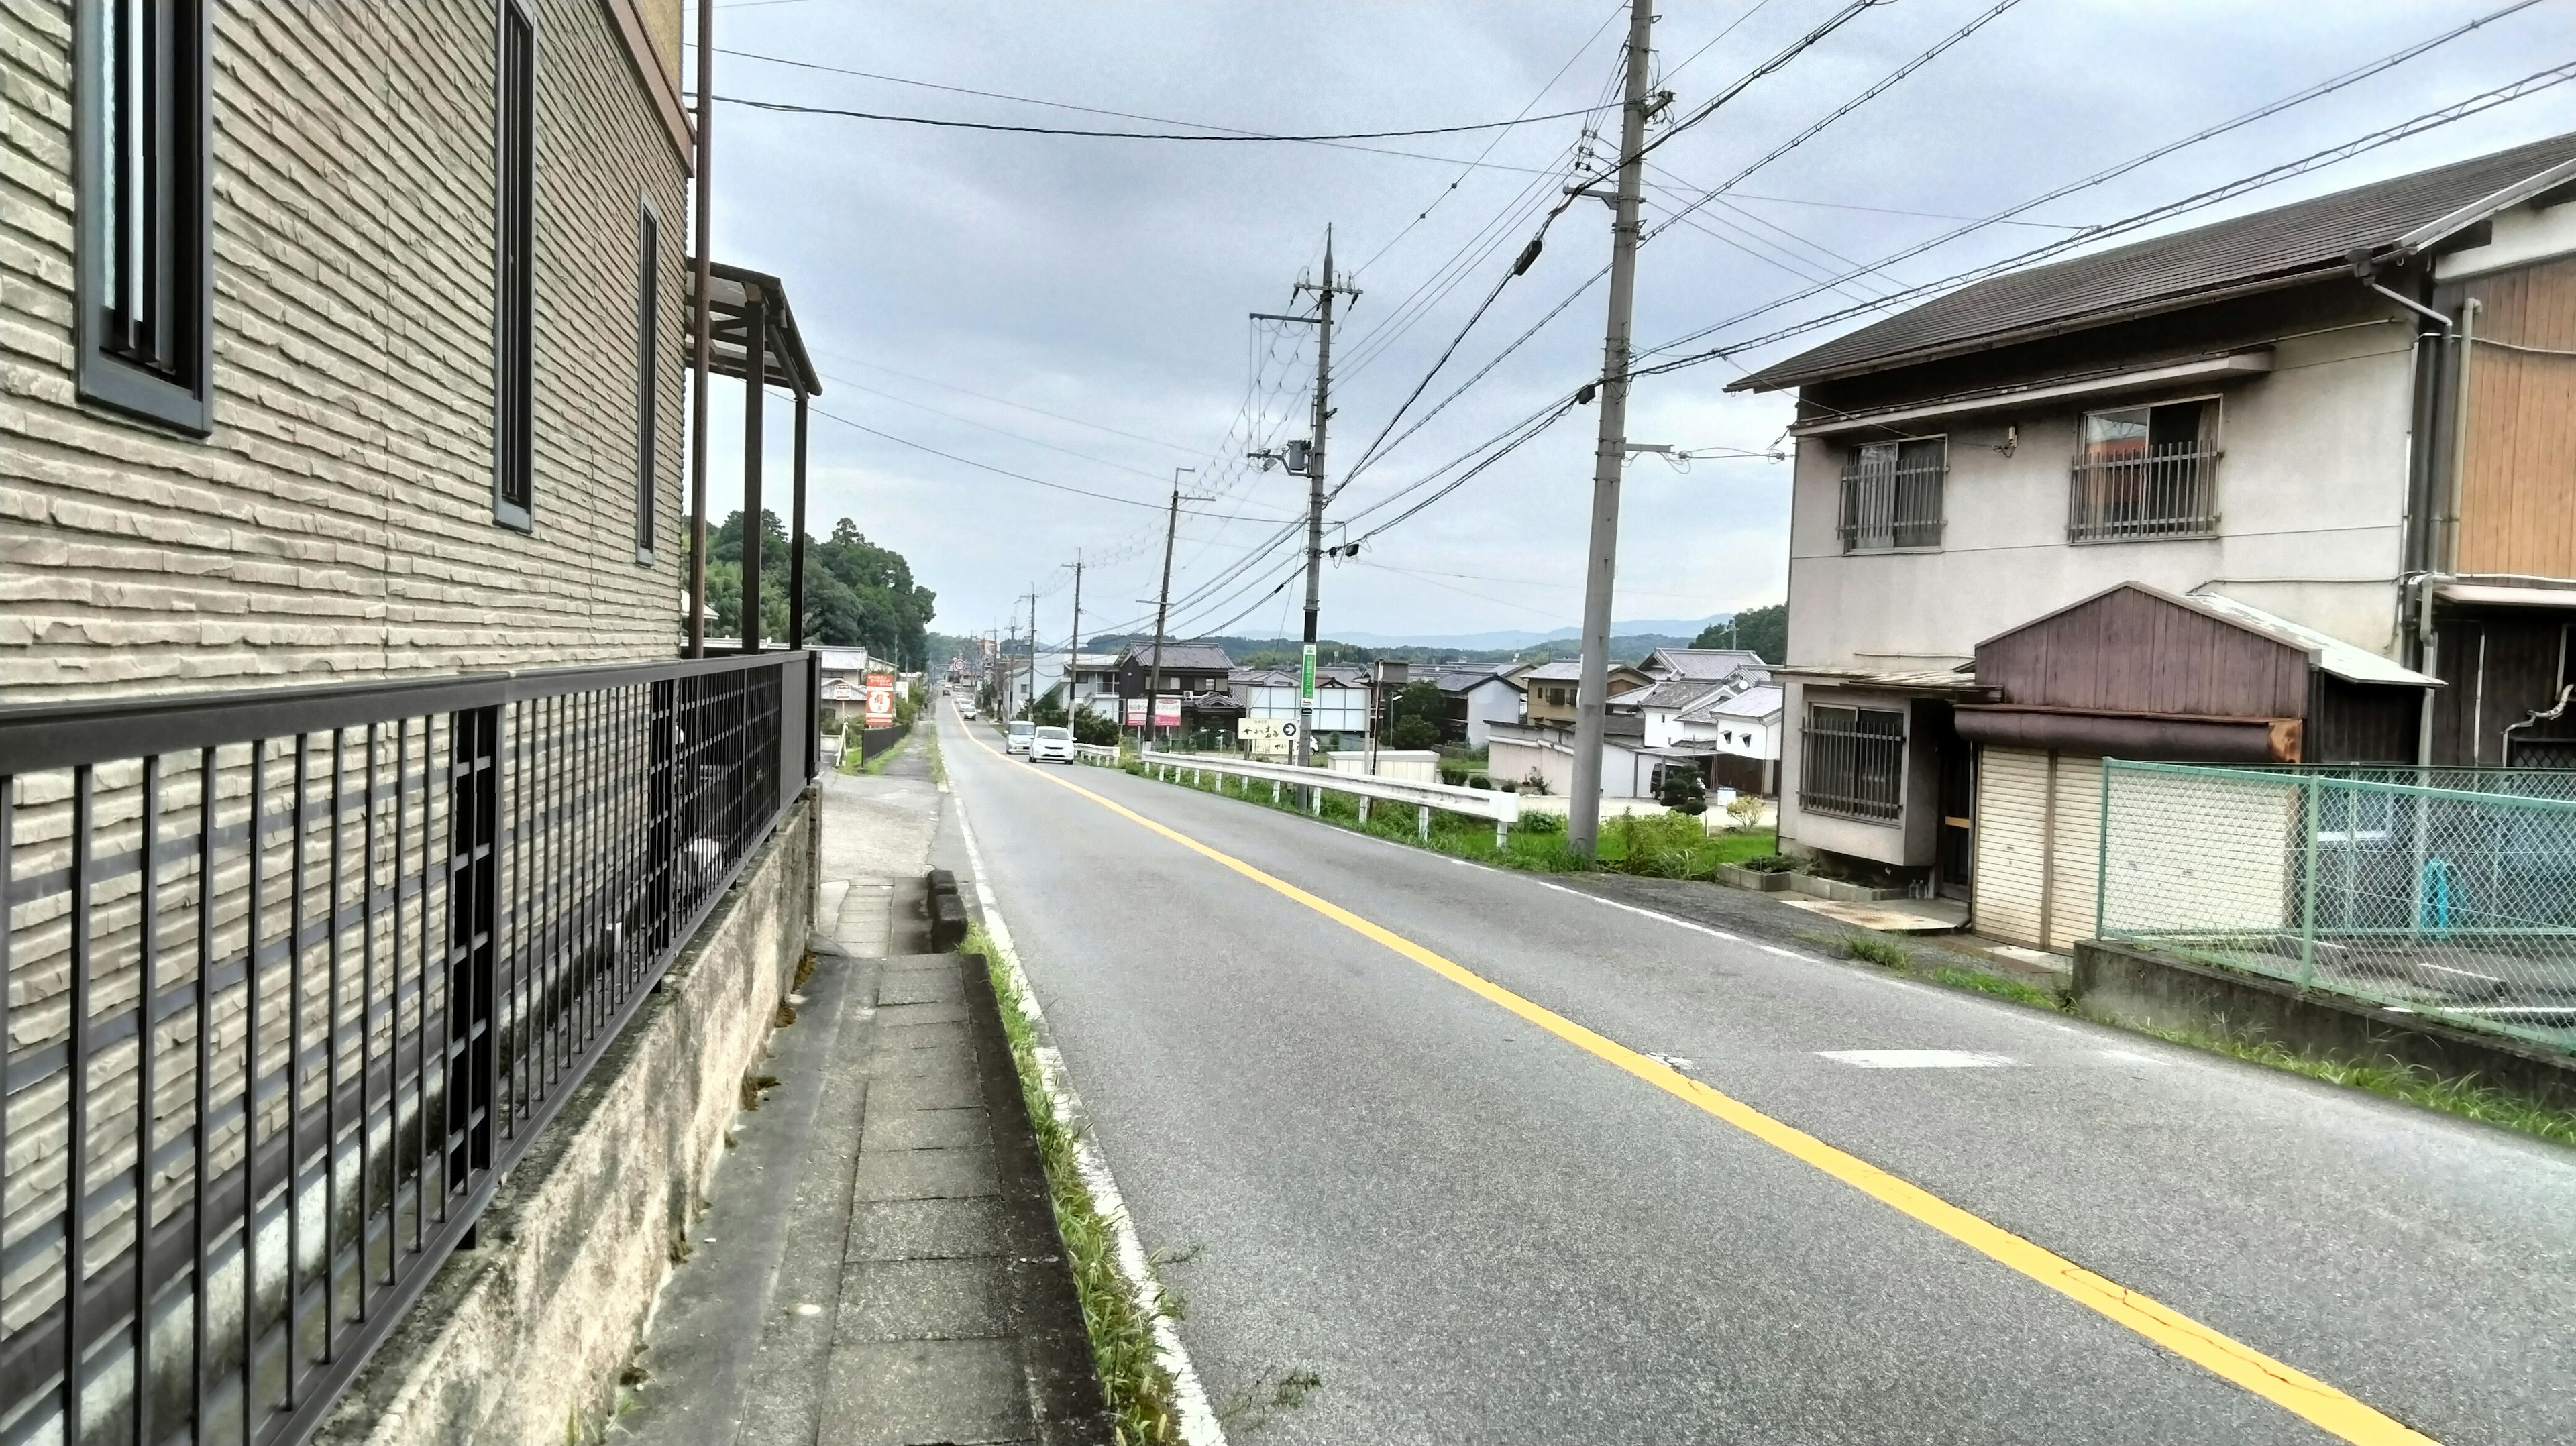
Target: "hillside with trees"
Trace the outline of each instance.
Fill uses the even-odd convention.
[[[846,517],[824,538],[809,538],[806,553],[805,643],[867,647],[873,655],[896,659],[903,670],[920,670],[928,665],[927,625],[934,613],[935,593],[916,583],[902,554],[869,542]],[[741,622],[743,518],[736,510],[709,539],[708,600],[716,614],[713,633],[739,636]],[[789,537],[776,515],[765,510],[762,515],[762,630],[765,637],[784,638],[788,623]]]

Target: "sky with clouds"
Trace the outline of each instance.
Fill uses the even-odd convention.
[[[1330,471],[1337,484],[1496,283],[1583,158],[1616,147],[1615,109],[1475,133],[1335,144],[1113,140],[937,128],[744,106],[746,100],[1026,126],[1315,134],[1448,127],[1615,105],[1627,6],[1606,0],[884,4],[873,0],[720,0],[716,10],[717,256],[781,276],[825,383],[811,431],[812,531],[848,516],[937,590],[940,631],[998,631],[1036,589],[1041,637],[1065,639],[1078,551],[1086,635],[1150,619],[1173,469],[1194,467],[1174,558],[1175,634],[1295,635],[1304,480],[1247,464],[1245,452],[1307,434],[1315,328],[1254,321],[1248,313],[1305,310],[1290,288],[1319,272],[1329,225],[1338,268],[1361,290],[1336,333]],[[1865,264],[2432,37],[2507,3],[2022,0],[1889,90],[1659,235],[1639,253],[1635,332],[1642,349],[1832,280],[1836,288],[1716,334],[1733,340],[1965,270],[2375,131],[2576,57],[2576,0],[2544,0],[2389,71],[1875,272]],[[1323,574],[1323,634],[1433,634],[1571,626],[1579,620],[1596,412],[1584,407]],[[1688,618],[1777,601],[1784,590],[1787,466],[1759,455],[1781,446],[1787,399],[1723,395],[1730,361],[1641,380],[1630,403],[1629,437],[1702,453],[1685,468],[1640,457],[1625,484],[1617,617]],[[1403,425],[1501,356],[1493,369],[1352,480],[1329,514],[1355,537],[1426,494],[1403,491],[1598,374],[1607,285],[1581,292],[1609,258],[1608,209],[1580,200],[1553,224],[1536,264],[1506,285]],[[1994,6],[1994,0],[1894,0],[1869,9],[1654,152],[1646,181],[1650,227]],[[1654,30],[1658,78],[1684,116],[1843,8],[1843,0],[1666,0]],[[2158,228],[2174,229],[2576,129],[2576,85],[2524,98]],[[739,399],[720,384],[710,428],[712,514],[739,504]],[[1832,335],[1831,328],[1735,358],[1749,369]],[[770,477],[785,476],[787,428],[773,425]],[[1506,357],[1504,349],[1570,295],[1574,300]]]

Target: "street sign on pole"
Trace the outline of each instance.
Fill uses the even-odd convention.
[[[872,673],[866,676],[864,726],[873,727],[891,726],[895,719],[894,680],[891,675]]]
[[[1148,701],[1144,696],[1124,698],[1124,726],[1140,728],[1148,725]]]
[[[1165,694],[1156,696],[1154,700],[1153,726],[1158,728],[1167,727],[1177,728],[1181,723],[1181,698],[1177,695]]]

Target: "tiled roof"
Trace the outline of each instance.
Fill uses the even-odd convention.
[[[1183,642],[1166,639],[1161,647],[1161,667],[1167,671],[1206,671],[1231,672],[1233,665],[1231,659],[1218,644],[1203,642]],[[1124,657],[1150,666],[1154,659],[1154,645],[1149,641],[1130,644]]]
[[[1726,677],[1746,666],[1761,666],[1762,660],[1757,652],[1747,649],[1658,648],[1649,656],[1644,666],[1650,671],[1659,663],[1672,670],[1673,677],[1691,679],[1718,679]]]
[[[1970,285],[1756,371],[1728,385],[1727,391],[1770,390],[1871,371],[2004,343],[2017,335],[2071,330],[2163,301],[2187,303],[2197,294],[2313,272],[2322,278],[2344,267],[2355,248],[2384,253],[2409,233],[2576,158],[2576,134],[2570,134],[2076,258],[2014,271]]]

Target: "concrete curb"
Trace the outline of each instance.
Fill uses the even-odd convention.
[[[2195,1032],[2240,1040],[2270,1042],[2317,1058],[2422,1071],[2444,1080],[2469,1079],[2564,1108],[2576,1109],[2576,1060],[2509,1037],[2481,1033],[2262,976],[2231,971],[2128,945],[2088,939],[2076,947],[2072,992],[2075,1008],[2107,1022]]]
[[[960,953],[957,957],[995,1150],[1010,1249],[1014,1325],[1022,1343],[1024,1364],[1039,1440],[1049,1446],[1112,1442],[1116,1431],[1096,1365],[1069,1260],[1057,1228],[1043,1161],[984,956]]]

